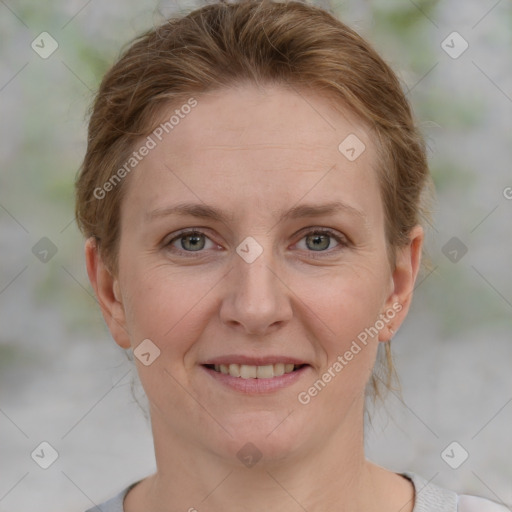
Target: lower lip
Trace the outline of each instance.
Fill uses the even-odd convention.
[[[244,379],[240,377],[234,377],[228,374],[224,374],[203,366],[200,367],[217,381],[226,386],[237,391],[248,394],[261,394],[270,393],[289,386],[293,384],[298,380],[309,370],[310,366],[306,365],[294,371],[277,377],[258,379],[256,378]]]

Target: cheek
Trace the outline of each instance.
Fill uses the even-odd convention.
[[[385,283],[382,277],[386,272],[353,271],[354,269],[342,268],[340,271],[311,279],[304,279],[297,286],[297,294],[314,314],[310,316],[315,324],[315,332],[324,334],[318,338],[331,359],[335,353],[343,353],[348,345],[367,329],[373,326],[378,319],[386,294]]]
[[[183,388],[188,378],[187,356],[204,328],[203,322],[212,314],[204,309],[207,303],[204,296],[216,281],[207,277],[192,280],[184,276],[183,272],[166,265],[153,267],[141,263],[140,265],[126,265],[124,288],[126,292],[125,311],[131,342],[134,349],[144,340],[149,339],[158,347],[159,355],[150,365],[146,366],[134,357],[140,380],[150,403],[160,411],[180,409],[196,421],[202,420],[193,401],[187,400],[188,394],[183,392]]]
[[[345,274],[343,277],[326,279],[322,286],[315,288],[313,294],[309,288],[307,305],[315,314],[310,316],[311,322],[308,328],[312,337],[317,343],[321,365],[312,379],[297,398],[300,408],[308,417],[323,416],[326,410],[330,410],[330,418],[326,423],[325,428],[342,423],[347,412],[355,401],[363,399],[367,383],[372,373],[379,342],[374,328],[381,312],[383,284],[375,277],[369,280],[360,280],[355,276],[348,278]]]
[[[125,294],[125,315],[133,347],[148,337],[161,349],[175,353],[184,352],[201,328],[199,321],[205,314],[200,315],[206,305],[209,291],[213,289],[219,280],[219,275],[210,273],[201,273],[192,277],[192,273],[167,265],[151,266],[140,263],[126,266],[124,286]]]

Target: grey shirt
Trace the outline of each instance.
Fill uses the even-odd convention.
[[[510,512],[508,508],[483,498],[465,495],[459,495],[452,491],[443,488],[429,482],[420,476],[409,472],[401,473],[412,482],[415,490],[415,495],[413,512]],[[130,489],[136,485],[137,482],[127,487],[116,496],[105,502],[89,509],[85,512],[124,512],[123,504],[124,498]]]

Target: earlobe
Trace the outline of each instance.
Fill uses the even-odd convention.
[[[397,331],[407,315],[412,299],[414,287],[419,270],[421,261],[421,256],[424,238],[424,233],[422,227],[418,225],[411,230],[409,245],[397,249],[396,256],[396,264],[392,276],[392,290],[386,302],[384,314],[388,319],[387,328],[382,330],[379,334],[379,341],[389,341]],[[392,318],[386,313],[393,311]]]
[[[126,325],[126,321],[119,282],[117,278],[113,276],[103,261],[96,240],[92,237],[86,241],[85,248],[85,257],[88,276],[100,306],[103,316],[112,336],[118,345],[126,349],[131,346]]]

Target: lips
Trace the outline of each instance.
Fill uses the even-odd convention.
[[[278,355],[258,356],[252,356],[232,354],[232,355],[219,356],[205,360],[202,364],[214,365],[227,364],[225,365],[234,364],[242,364],[258,366],[281,363],[285,364],[289,363],[297,365],[307,364],[306,361],[294,357]]]
[[[230,364],[207,364],[205,366],[217,372],[234,377],[238,377],[244,379],[268,379],[281,376],[292,372],[304,366],[291,363],[280,363],[261,365],[253,365],[232,363]]]
[[[269,395],[291,386],[307,376],[311,373],[312,368],[309,364],[285,362],[268,363],[268,359],[262,364],[252,364],[232,362],[228,364],[222,363],[220,357],[216,363],[209,362],[200,366],[207,378],[212,380],[208,381],[208,385],[213,382],[218,383],[223,387],[245,395]],[[245,358],[246,361],[251,358]]]
[[[239,355],[233,355],[219,357],[208,360],[202,365],[212,371],[232,377],[244,379],[271,379],[292,373],[307,365],[304,361],[286,356],[276,356],[254,357]]]

